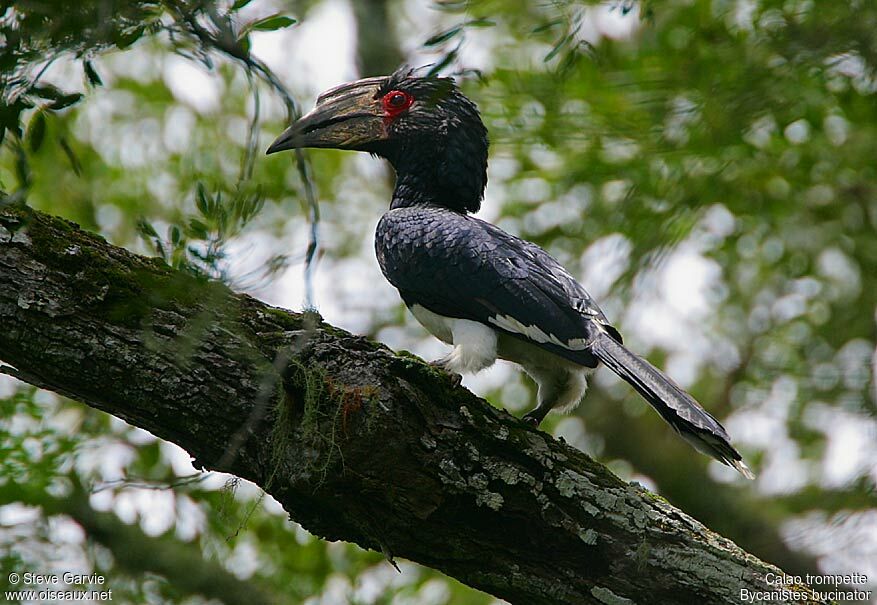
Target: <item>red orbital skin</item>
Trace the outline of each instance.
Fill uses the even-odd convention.
[[[385,114],[385,122],[387,124],[404,112],[413,104],[414,97],[408,93],[398,90],[393,90],[382,96],[382,104]]]

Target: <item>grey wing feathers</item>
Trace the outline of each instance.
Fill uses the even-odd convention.
[[[572,277],[543,250],[478,219],[435,208],[406,208],[389,211],[379,223],[376,241],[378,258],[388,280],[397,287],[408,305],[418,304],[442,316],[475,320],[501,330],[577,362],[593,367],[597,361],[584,349],[596,330],[595,320],[604,324],[613,332],[604,315]]]
[[[554,303],[572,313],[585,322],[594,322],[604,328],[612,337],[621,342],[622,338],[615,328],[611,325],[603,312],[579,282],[555,259],[539,246],[506,233],[493,225],[473,218],[478,221],[492,237],[502,240],[508,240],[508,245],[503,248],[513,250],[514,254],[510,255],[521,268],[518,277],[529,280],[550,298]]]

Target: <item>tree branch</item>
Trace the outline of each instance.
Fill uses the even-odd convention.
[[[265,487],[306,529],[329,540],[344,540],[433,567],[475,587],[515,603],[740,603],[742,590],[769,591],[764,574],[780,573],[639,486],[626,484],[581,452],[492,407],[413,357],[395,355],[387,348],[308,317],[272,308],[218,284],[174,271],[157,262],[117,248],[63,220],[25,209],[8,207],[0,212],[0,358],[28,381],[75,398],[181,445],[204,467],[233,473]],[[790,586],[811,596],[807,603],[823,603],[806,587]]]

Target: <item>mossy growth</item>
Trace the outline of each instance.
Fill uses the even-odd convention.
[[[120,259],[118,250],[113,248],[98,236],[79,229],[77,225],[57,217],[51,217],[27,208],[18,208],[4,211],[5,224],[16,222],[16,230],[23,230],[31,240],[33,257],[48,267],[60,270],[74,277],[68,283],[82,301],[87,301],[93,309],[101,309],[109,323],[136,328],[157,309],[181,309],[200,308],[209,304],[217,306],[232,298],[232,293],[225,285],[202,276],[174,270],[158,259],[150,259],[123,252],[130,258]]]
[[[380,391],[375,386],[353,387],[336,382],[322,367],[311,367],[294,358],[289,364],[287,378],[290,388],[281,387],[276,401],[271,440],[272,468],[266,483],[266,488],[273,484],[286,458],[287,447],[295,440],[303,465],[299,470],[318,477],[315,489],[323,483],[330,472],[340,463],[340,469],[343,473],[344,463],[341,442],[348,437],[353,429],[354,418],[357,414],[368,411]],[[369,417],[366,417],[365,428],[370,426]]]
[[[265,304],[259,306],[259,311],[270,317],[273,323],[277,324],[282,329],[290,331],[302,329],[303,317],[282,308],[278,308]]]
[[[425,361],[418,356],[406,350],[401,350],[396,352],[396,359],[403,369],[420,377],[425,377],[429,379],[448,380],[448,374],[444,371],[433,365]]]
[[[647,489],[638,483],[634,483],[635,487],[638,487],[640,495],[650,500],[666,504],[670,504],[668,500],[664,497]]]

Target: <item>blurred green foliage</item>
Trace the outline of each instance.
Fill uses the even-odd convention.
[[[761,478],[746,486],[686,448],[620,383],[600,374],[574,419],[553,420],[555,430],[628,478],[643,481],[695,517],[787,571],[860,572],[877,579],[875,546],[877,459],[874,359],[877,300],[877,4],[807,0],[716,0],[586,3],[505,0],[410,2],[390,0],[356,5],[354,24],[371,47],[355,51],[363,73],[388,72],[403,51],[445,73],[456,73],[480,107],[491,133],[491,170],[485,212],[500,225],[546,247],[586,283],[637,349],[664,365],[726,425]],[[431,350],[396,298],[373,282],[367,295],[344,282],[354,273],[376,278],[369,231],[387,202],[390,182],[371,159],[322,151],[287,163],[259,158],[259,152],[298,109],[294,96],[318,93],[300,81],[289,85],[256,56],[257,37],[291,26],[283,40],[294,41],[325,3],[218,2],[90,0],[60,9],[51,2],[4,2],[0,7],[0,127],[4,133],[0,177],[5,203],[22,202],[72,219],[118,243],[163,258],[170,264],[260,293],[301,278],[299,267],[316,253],[311,225],[321,218],[322,298],[328,319],[417,352]],[[125,558],[69,500],[105,514],[205,566],[218,563],[260,595],[290,603],[488,603],[490,599],[429,570],[405,564],[400,576],[378,554],[320,541],[298,528],[251,486],[230,489],[222,478],[190,473],[179,452],[105,415],[19,384],[2,383],[0,505],[0,531],[2,569],[50,570],[72,561],[105,574],[123,602],[200,602],[202,591],[152,562]],[[530,406],[530,383],[503,378],[482,388],[497,404]],[[186,97],[171,74],[175,70],[208,90]]]

